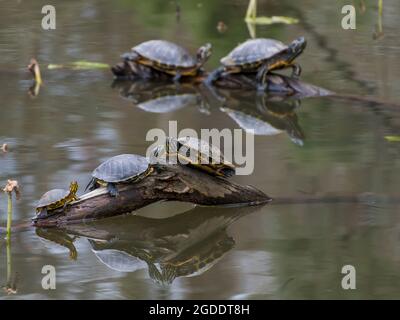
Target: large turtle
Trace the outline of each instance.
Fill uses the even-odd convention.
[[[49,212],[59,208],[65,207],[69,203],[73,201],[78,200],[76,193],[78,189],[78,185],[76,181],[71,182],[69,190],[59,189],[53,189],[43,194],[37,204],[36,210],[37,214],[35,219],[40,219],[48,216]]]
[[[176,44],[165,40],[151,40],[139,44],[131,49],[131,52],[123,54],[122,58],[126,60],[133,61],[140,64],[152,67],[152,68],[170,75],[174,76],[174,81],[179,81],[182,76],[196,76],[199,72],[206,61],[207,61],[211,54],[211,44],[206,44],[198,49],[196,57],[193,57],[187,50]]]
[[[258,90],[265,90],[267,85],[266,76],[270,71],[286,68],[293,68],[292,77],[299,77],[301,73],[301,67],[293,62],[303,51],[306,46],[306,41],[304,37],[299,37],[287,46],[283,43],[277,40],[261,38],[253,39],[248,40],[238,46],[234,49],[225,57],[220,60],[222,67],[217,69],[208,76],[206,83],[210,84],[220,77],[228,74],[241,73],[257,73]]]
[[[158,163],[167,161],[167,163],[171,163],[171,159],[175,158],[179,163],[193,166],[210,174],[216,176],[229,177],[235,174],[235,166],[231,163],[224,159],[224,156],[219,148],[216,147],[203,140],[188,136],[176,139],[172,137],[167,137],[165,144],[161,144],[155,147],[150,153],[150,161],[153,163]]]
[[[151,173],[153,170],[149,165],[147,158],[133,154],[122,154],[112,157],[101,164],[92,172],[92,178],[87,186],[85,190],[93,190],[102,186],[107,188],[108,191],[111,196],[118,196],[118,190],[116,186],[118,184],[136,183]]]

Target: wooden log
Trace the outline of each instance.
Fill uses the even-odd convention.
[[[119,197],[111,197],[105,188],[98,189],[81,196],[79,200],[72,203],[63,208],[52,211],[47,217],[33,219],[33,225],[43,227],[52,227],[109,217],[128,213],[158,201],[169,200],[187,202],[208,206],[221,205],[230,205],[234,206],[245,205],[258,205],[270,202],[271,198],[256,188],[249,186],[243,186],[236,184],[229,180],[212,176],[201,171],[188,166],[176,165],[158,165],[152,173],[144,179],[137,183],[118,186]]]

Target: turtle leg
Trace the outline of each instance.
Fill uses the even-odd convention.
[[[256,76],[257,86],[257,91],[262,92],[264,92],[268,90],[268,83],[267,78],[268,70],[268,64],[263,64],[259,69]]]
[[[181,73],[180,72],[176,72],[175,76],[173,78],[173,82],[176,83],[180,83],[180,81],[182,77]]]
[[[107,189],[109,193],[112,197],[117,197],[119,194],[118,190],[115,184],[113,183],[108,183],[107,185]]]
[[[207,86],[211,86],[214,82],[220,78],[225,71],[225,67],[220,67],[210,73],[204,81],[204,82]]]
[[[95,189],[96,189],[96,183],[94,178],[92,178],[89,182],[84,191],[90,190],[91,191]]]
[[[302,70],[301,66],[298,64],[291,64],[290,66],[292,69],[292,78],[298,79],[300,77]]]

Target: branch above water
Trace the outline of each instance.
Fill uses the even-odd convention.
[[[231,181],[206,174],[198,170],[183,165],[165,166],[160,165],[146,178],[135,184],[122,185],[118,187],[120,196],[116,197],[111,197],[105,188],[100,188],[81,196],[79,200],[72,203],[65,208],[54,210],[52,214],[42,219],[34,219],[34,226],[51,227],[104,218],[129,213],[157,201],[179,201],[208,206],[225,205],[233,206],[246,205],[255,205],[267,203],[272,200],[261,191],[253,187],[238,185]]]

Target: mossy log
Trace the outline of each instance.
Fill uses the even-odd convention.
[[[118,186],[119,197],[111,197],[105,188],[97,189],[81,196],[79,200],[71,203],[65,207],[53,211],[46,217],[40,219],[36,218],[32,221],[35,226],[48,227],[61,226],[67,224],[99,219],[129,213],[152,203],[160,201],[180,201],[209,206],[224,205],[255,205],[267,203],[272,199],[261,191],[251,186],[241,186],[229,180],[212,176],[201,171],[187,166],[177,165],[169,166],[159,165],[149,176],[137,183]]]

